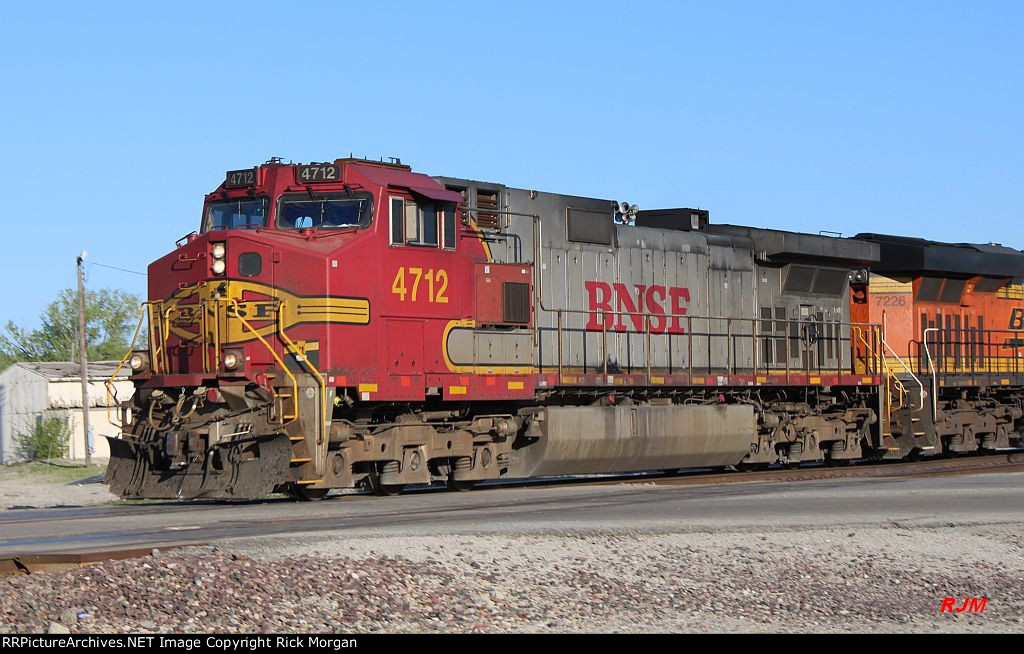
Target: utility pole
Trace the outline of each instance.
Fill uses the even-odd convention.
[[[77,258],[78,295],[79,307],[79,326],[80,370],[82,389],[82,411],[83,437],[86,467],[91,465],[91,455],[89,447],[89,385],[87,365],[86,332],[85,296],[84,277],[84,261],[88,251],[83,250]]]

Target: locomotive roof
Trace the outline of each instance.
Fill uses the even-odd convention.
[[[1024,252],[998,244],[947,243],[911,237],[870,233],[857,234],[856,238],[877,243],[881,250],[881,260],[873,269],[880,272],[901,272],[931,274],[947,276],[982,276],[1003,278],[1024,276]]]
[[[415,193],[434,199],[450,202],[456,202],[461,201],[462,197],[459,193],[447,190],[433,178],[424,174],[388,167],[380,167],[355,163],[350,166],[359,174],[372,183],[387,187],[387,186],[407,188]]]
[[[754,243],[754,248],[772,261],[827,260],[834,263],[844,263],[862,265],[872,265],[879,260],[879,248],[876,244],[853,238],[846,238],[726,224],[709,224],[707,229],[711,232],[748,236]]]

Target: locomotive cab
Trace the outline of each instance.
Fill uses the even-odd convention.
[[[229,171],[220,187],[204,199],[200,229],[178,242],[177,248],[149,266],[149,301],[145,303],[151,349],[130,358],[138,391],[132,406],[124,407],[125,433],[112,441],[112,462],[107,475],[113,491],[121,495],[155,497],[252,495],[285,486],[309,492],[324,479],[323,461],[330,435],[330,414],[339,386],[345,397],[373,394],[376,386],[355,380],[362,371],[367,377],[383,365],[382,357],[396,355],[405,363],[398,369],[419,377],[417,394],[407,379],[397,381],[412,399],[425,393],[422,378],[430,365],[410,340],[410,353],[381,352],[376,346],[378,326],[371,318],[371,299],[384,257],[401,255],[409,264],[409,289],[399,294],[394,312],[420,315],[424,299],[437,316],[456,318],[461,305],[450,301],[451,275],[457,272],[455,210],[460,197],[402,165],[340,159],[326,164],[285,165],[276,160],[252,169]],[[149,475],[133,464],[142,455],[159,462]]]

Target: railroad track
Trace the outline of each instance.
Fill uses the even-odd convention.
[[[0,575],[58,569],[110,559],[144,556],[153,550],[211,543],[222,539],[303,532],[369,529],[471,519],[483,515],[522,516],[569,510],[575,505],[588,509],[653,503],[663,500],[663,493],[651,493],[649,487],[695,486],[695,500],[708,499],[708,493],[725,485],[744,484],[755,489],[769,485],[839,479],[888,479],[1024,471],[1024,453],[1014,453],[912,462],[889,462],[847,467],[818,467],[738,473],[687,472],[673,475],[644,475],[534,481],[482,487],[481,491],[454,495],[441,491],[413,492],[399,505],[394,500],[347,495],[337,496],[342,500],[300,505],[304,513],[279,516],[284,499],[224,503],[201,501],[0,513],[0,530],[9,537],[0,539]],[[569,486],[575,493],[542,497],[522,492],[552,486]],[[609,497],[607,491],[588,492],[589,487],[638,486]],[[438,497],[460,499],[458,505],[437,501]]]
[[[895,461],[837,467],[820,466],[789,469],[777,469],[739,473],[707,473],[698,477],[691,475],[670,476],[660,482],[675,485],[684,485],[732,483],[791,482],[825,479],[874,478],[888,478],[910,476],[933,476],[987,472],[1007,472],[1024,471],[1024,451],[989,455],[927,460],[914,462]]]

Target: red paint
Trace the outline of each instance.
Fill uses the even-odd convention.
[[[665,318],[652,316],[648,318],[651,332],[657,334],[665,333],[680,334],[686,333],[682,322],[691,296],[687,287],[676,287],[636,285],[631,289],[621,283],[612,284],[588,279],[584,284],[588,299],[589,320],[584,328],[589,331],[599,331],[603,329],[622,332],[627,331],[645,332],[645,316],[632,314],[654,314],[658,316],[672,314],[666,331]]]
[[[526,264],[492,264],[478,230],[457,220],[456,249],[390,244],[390,199],[415,201],[429,194],[455,201],[459,196],[446,192],[432,178],[401,168],[339,160],[340,181],[315,185],[318,193],[343,192],[346,187],[373,197],[374,216],[370,226],[332,231],[276,229],[277,198],[286,193],[307,193],[306,184],[296,184],[294,165],[268,164],[258,167],[256,187],[226,189],[223,184],[206,198],[207,203],[268,197],[266,227],[212,232],[187,239],[179,247],[149,267],[149,298],[161,301],[175,294],[194,297],[196,283],[212,293],[223,280],[252,282],[279,289],[298,299],[325,296],[367,299],[370,322],[363,324],[333,322],[297,323],[286,329],[291,340],[317,344],[314,361],[332,386],[376,385],[372,401],[417,401],[425,399],[427,388],[467,387],[466,395],[451,396],[455,400],[532,398],[538,385],[645,386],[651,383],[645,374],[615,375],[612,383],[603,375],[566,371],[562,380],[547,367],[542,375],[528,370],[488,372],[485,367],[467,371],[446,361],[445,330],[457,320],[471,329],[482,324],[499,324],[503,309],[499,285],[506,282],[531,284],[534,271]],[[615,283],[585,280],[589,331],[685,334],[691,293],[687,287]],[[146,382],[148,387],[213,385],[218,373],[203,373],[203,348],[190,339],[173,336],[167,341],[170,367]],[[240,383],[249,378],[264,387],[285,383],[275,359],[262,343],[255,340],[229,348],[238,351],[245,364],[229,378]],[[273,330],[275,320],[268,297],[237,298],[253,327],[267,329],[266,338],[280,359],[287,355]],[[658,386],[703,384],[748,385],[754,377],[707,378],[653,373],[665,381]],[[238,263],[240,253],[258,253],[263,265],[254,277],[244,277]],[[226,244],[225,272],[220,278],[211,273],[212,243]],[[198,326],[199,307],[181,307],[190,311],[169,317]],[[407,292],[403,298],[392,289],[398,269],[405,269]],[[771,377],[768,384],[804,385],[807,377]],[[209,347],[206,360],[221,361],[223,353]],[[414,300],[412,270],[422,273]],[[443,293],[436,273],[445,272]],[[860,376],[851,376],[847,383],[858,384]],[[425,274],[434,271],[433,288]]]

